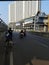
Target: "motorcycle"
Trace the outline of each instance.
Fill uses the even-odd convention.
[[[23,38],[24,37],[24,33],[20,33],[20,38]]]
[[[12,37],[7,31],[6,35],[6,39],[5,43],[6,41],[6,46],[10,47],[11,49],[13,45]]]
[[[20,38],[23,38],[24,37],[24,33],[22,29],[20,33]]]

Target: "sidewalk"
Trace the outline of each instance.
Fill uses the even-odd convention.
[[[5,43],[4,32],[1,36],[0,34],[0,65],[4,65],[4,61],[5,53]]]
[[[34,58],[34,59],[31,60],[31,65],[49,65],[49,60],[42,60]],[[28,63],[25,65],[30,65],[30,63]]]

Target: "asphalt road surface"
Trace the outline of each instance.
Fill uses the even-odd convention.
[[[12,49],[10,53],[9,51],[7,55],[7,53],[5,53],[5,49],[4,44],[5,46],[4,42],[2,43],[0,43],[0,65],[45,65],[49,65],[49,39],[48,39],[38,36],[32,34],[27,32],[27,36],[21,39],[20,40],[19,33],[20,32],[13,32],[13,42],[14,44]],[[4,39],[4,38],[3,37],[3,39]],[[36,63],[37,64],[35,64],[35,63]],[[41,64],[39,64],[39,63],[40,63]],[[44,64],[44,63],[45,63],[46,64]]]
[[[13,65],[26,65],[27,63],[29,63],[28,65],[35,65],[32,63],[33,62],[32,60],[33,60],[35,57],[36,59],[46,60],[46,61],[49,61],[49,39],[46,39],[39,36],[34,35],[29,33],[27,33],[27,36],[22,39],[19,38],[19,32],[15,32],[13,33],[13,42],[14,42],[14,46],[13,46],[13,49],[12,52],[13,52],[13,60],[12,61],[13,61]],[[48,65],[47,63],[46,65]],[[12,58],[12,57],[11,57]],[[32,61],[32,62],[31,61]]]

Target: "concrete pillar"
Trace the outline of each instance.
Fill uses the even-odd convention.
[[[35,19],[33,17],[34,27],[34,32],[35,30]]]
[[[24,21],[21,21],[20,23],[20,27],[22,30],[23,26]]]
[[[48,16],[48,33],[49,31],[49,14]]]
[[[21,21],[20,26],[20,28],[23,28],[23,23]]]
[[[46,32],[46,26],[44,26],[44,32]]]

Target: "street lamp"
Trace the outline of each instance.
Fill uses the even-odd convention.
[[[1,17],[0,19],[0,24],[1,22]],[[1,14],[0,13],[0,15],[1,15]]]
[[[35,30],[35,18],[33,18],[34,26],[34,32]]]

